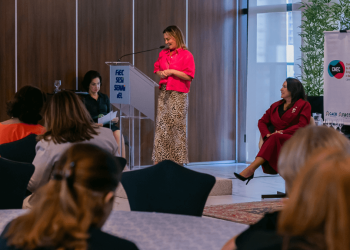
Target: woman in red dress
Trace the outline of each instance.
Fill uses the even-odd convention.
[[[254,177],[255,170],[261,165],[265,173],[276,174],[278,173],[277,162],[280,150],[283,144],[295,133],[297,129],[307,126],[309,124],[311,115],[311,105],[306,100],[305,92],[303,86],[299,80],[292,78],[287,78],[281,89],[281,100],[272,104],[263,116],[258,122],[259,129],[264,142],[255,160],[245,169],[240,174],[234,173],[237,178],[243,181],[248,180],[247,183]]]

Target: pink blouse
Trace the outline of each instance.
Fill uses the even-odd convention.
[[[174,69],[183,72],[189,76],[193,79],[195,74],[195,65],[193,55],[187,50],[181,48],[177,48],[170,57],[170,49],[165,49],[160,52],[158,60],[154,63],[154,73],[168,69]],[[192,80],[184,80],[174,75],[172,75],[165,78],[161,78],[159,85],[160,89],[162,84],[166,84],[166,90],[174,90],[179,92],[188,93],[190,89],[190,85]]]

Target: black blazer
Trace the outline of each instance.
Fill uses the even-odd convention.
[[[291,237],[279,235],[277,232],[278,217],[280,213],[278,210],[277,212],[269,213],[265,214],[263,218],[258,222],[250,227],[236,238],[236,245],[238,250],[279,250],[283,249],[292,250],[309,250],[313,249],[322,250],[326,250],[325,239],[323,235],[316,234],[307,236],[295,236]]]
[[[133,242],[111,235],[106,233],[97,228],[91,228],[89,231],[91,237],[87,240],[88,244],[88,250],[117,250],[115,249],[122,250],[138,250],[138,248]],[[3,232],[0,237],[0,250],[23,250],[12,246],[7,246],[7,241],[4,236],[8,229],[10,224],[8,224],[5,228]],[[52,250],[55,248],[38,248],[38,250]]]

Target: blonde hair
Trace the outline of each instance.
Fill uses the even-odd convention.
[[[278,160],[278,169],[279,173],[283,178],[286,182],[287,190],[291,189],[293,183],[301,168],[307,160],[310,155],[317,150],[324,148],[335,148],[346,151],[350,153],[350,143],[348,139],[343,135],[333,129],[322,126],[308,126],[298,130],[283,146],[280,153]]]
[[[56,165],[53,174],[54,179],[50,181],[38,191],[39,198],[38,202],[28,214],[19,217],[11,222],[9,229],[5,236],[8,240],[8,245],[31,250],[43,247],[48,247],[58,249],[87,249],[88,230],[92,226],[98,226],[106,215],[104,198],[108,192],[115,190],[118,184],[122,167],[118,165],[116,158],[104,150],[94,145],[83,143],[85,144],[75,144],[64,153]]]
[[[278,220],[278,232],[286,237],[301,236],[306,239],[318,239],[312,236],[321,235],[326,245],[325,249],[332,250],[345,250],[350,249],[350,237],[349,239],[350,229],[350,155],[341,150],[329,148],[325,148],[313,155],[301,169],[300,174],[295,181],[287,206],[283,209]],[[320,244],[314,240],[314,244]]]
[[[75,142],[79,142],[92,139],[93,135],[97,135],[96,128],[90,115],[83,103],[76,94],[69,91],[62,91],[52,96],[48,106],[45,111],[44,116],[46,132],[42,135],[38,136],[38,140],[44,139],[46,142],[51,140],[55,143]]]
[[[174,38],[176,42],[177,48],[182,48],[187,50],[186,44],[185,43],[183,34],[179,27],[172,25],[173,26],[168,26],[165,30],[164,28],[163,34],[166,33],[168,33],[170,36]]]

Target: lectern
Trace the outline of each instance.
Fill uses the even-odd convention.
[[[123,124],[127,123],[128,146],[129,152],[127,157],[129,165],[131,169],[135,166],[141,166],[141,119],[148,119],[154,122],[155,118],[155,88],[159,85],[151,79],[133,65],[131,63],[123,62],[105,62],[110,68],[110,104],[119,110],[118,115],[119,115],[120,129],[121,134],[123,134]],[[122,146],[122,141],[118,144]]]

